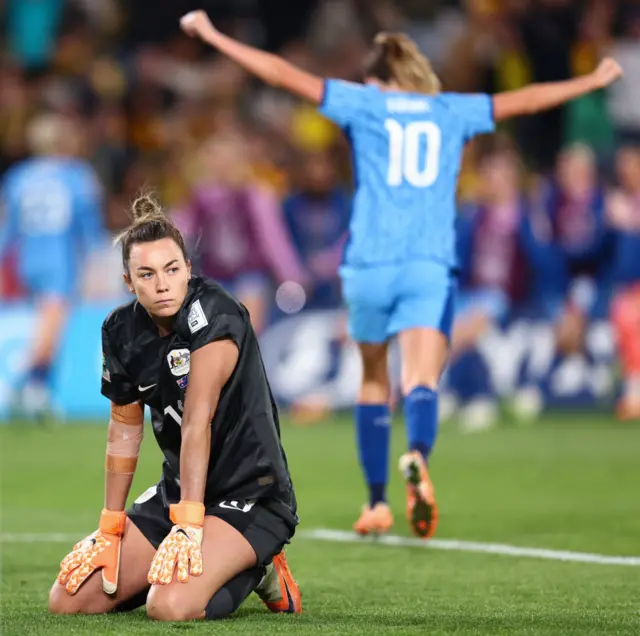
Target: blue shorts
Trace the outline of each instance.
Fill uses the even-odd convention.
[[[343,296],[348,307],[348,324],[350,336],[357,342],[382,343],[400,332],[411,328],[424,327],[435,329],[441,332],[449,339],[453,320],[455,295],[457,290],[457,279],[449,267],[442,264],[426,261],[391,266],[364,268],[344,266],[340,269]]]

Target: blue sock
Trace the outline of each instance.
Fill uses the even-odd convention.
[[[24,374],[18,379],[14,388],[16,392],[21,392],[27,386],[31,385],[44,386],[48,383],[50,372],[50,365],[46,364],[41,364],[29,367]]]
[[[404,401],[404,412],[409,445],[409,449],[419,451],[426,460],[434,446],[437,434],[438,424],[437,392],[425,386],[418,386],[407,395]]]
[[[47,380],[49,375],[50,368],[50,364],[39,364],[41,365],[36,365],[31,368],[28,373],[28,380],[33,381],[40,384],[44,384]]]
[[[355,407],[355,416],[359,459],[364,472],[369,490],[370,499],[369,503],[372,507],[377,503],[386,501],[386,487],[388,480],[388,473],[390,434],[390,417],[388,405],[384,404],[360,404]]]

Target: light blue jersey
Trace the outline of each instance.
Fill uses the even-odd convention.
[[[456,212],[455,198],[462,153],[465,142],[476,135],[494,131],[492,97],[482,94],[469,95],[448,93],[431,96],[398,92],[385,92],[372,85],[362,85],[336,80],[327,80],[320,112],[342,127],[351,142],[356,189],[350,226],[350,239],[345,252],[345,264],[354,267],[366,267],[428,260],[438,262],[450,267],[456,264],[455,220]]]
[[[25,287],[34,294],[52,293],[67,296],[74,291],[81,260],[89,252],[99,246],[104,238],[102,215],[102,194],[96,175],[88,164],[82,161],[64,158],[38,158],[24,161],[11,169],[4,178],[0,194],[4,219],[0,219],[0,261],[10,249],[15,250],[19,274]]]
[[[449,339],[454,313],[454,298],[457,290],[455,225],[457,181],[464,144],[475,135],[494,131],[492,100],[488,95],[443,94],[432,96],[399,92],[386,92],[374,87],[328,79],[320,111],[344,129],[351,143],[355,182],[355,194],[350,225],[350,234],[341,271],[343,294],[349,310],[349,333],[358,342],[380,343],[407,329],[424,327],[439,330]]]

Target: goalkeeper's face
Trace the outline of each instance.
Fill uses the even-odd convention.
[[[191,264],[186,261],[178,244],[171,238],[164,238],[159,240],[134,244],[131,249],[129,261],[129,275],[125,275],[125,281],[136,295],[139,302],[153,318],[164,319],[177,315],[186,295],[191,274]]]

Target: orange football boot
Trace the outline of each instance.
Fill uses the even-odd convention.
[[[353,526],[354,531],[363,536],[370,534],[382,534],[387,532],[393,524],[393,516],[387,503],[379,502],[372,508],[367,505],[364,506],[360,517]]]
[[[264,579],[258,586],[255,591],[271,612],[278,613],[293,613],[298,614],[302,613],[301,593],[297,583],[291,573],[287,563],[284,551],[282,551],[273,558],[273,562],[267,566]]]
[[[433,485],[429,477],[425,461],[421,454],[417,451],[410,451],[401,456],[399,463],[399,467],[404,477],[406,483],[407,501],[406,515],[413,533],[420,538],[429,538],[435,533],[438,521],[438,512]]]

